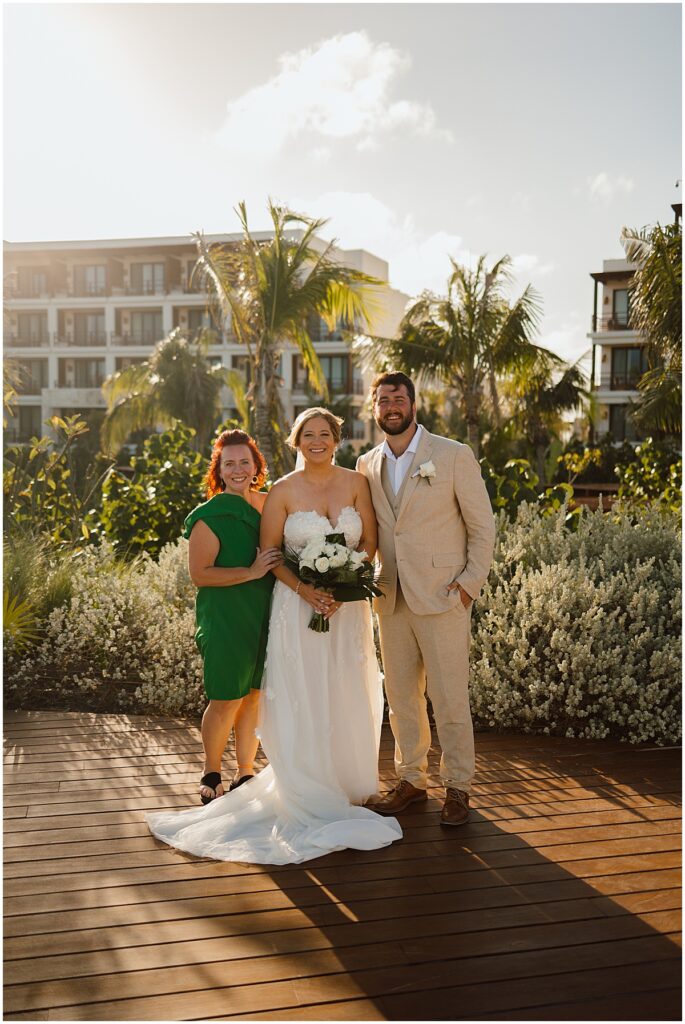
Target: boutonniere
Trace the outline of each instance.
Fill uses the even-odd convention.
[[[436,467],[432,461],[427,461],[419,466],[417,470],[412,475],[413,478],[418,476],[427,480],[430,485],[432,480],[436,475]]]

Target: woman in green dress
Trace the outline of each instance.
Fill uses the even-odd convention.
[[[202,803],[208,803],[225,792],[221,780],[221,759],[231,731],[235,727],[237,771],[230,790],[254,777],[253,764],[258,745],[256,734],[259,695],[265,655],[271,594],[274,581],[271,570],[283,561],[278,548],[260,550],[258,544],[262,509],[267,496],[259,490],[266,476],[266,463],[254,440],[242,430],[224,431],[215,442],[206,479],[208,499],[186,518],[184,535],[189,539],[189,573],[198,590],[196,602],[196,641],[203,658],[205,691],[209,701],[202,720],[202,737],[205,754],[205,765],[200,792]]]

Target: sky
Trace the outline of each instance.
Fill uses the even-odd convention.
[[[330,219],[322,234],[348,248],[364,248],[388,261],[391,284],[413,296],[425,288],[444,292],[451,258],[470,266],[484,253],[490,263],[506,254],[514,261],[513,299],[530,283],[540,294],[544,311],[539,341],[573,362],[588,350],[593,284],[588,274],[621,253],[621,226],[637,227],[673,219],[670,205],[681,197],[681,6],[677,4],[221,4],[22,4],[4,5],[4,238],[15,242],[237,232],[236,203],[245,199],[252,228],[266,228],[267,196],[306,214]]]

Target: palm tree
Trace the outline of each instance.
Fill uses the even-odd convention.
[[[255,434],[274,480],[292,466],[291,456],[284,443],[286,424],[279,393],[279,363],[285,344],[294,345],[302,357],[312,388],[327,399],[326,381],[307,328],[308,319],[314,316],[322,318],[332,331],[340,321],[347,327],[366,324],[371,313],[367,287],[383,285],[378,280],[344,265],[335,259],[334,242],[318,247],[316,237],[327,221],[308,218],[269,201],[268,208],[273,227],[273,237],[259,241],[250,234],[245,203],[237,207],[243,235],[239,244],[208,244],[201,232],[195,234],[198,256],[195,272],[205,284],[216,314],[225,323],[230,322],[238,342],[245,345],[250,367],[249,399],[253,402]]]
[[[193,343],[177,328],[166,338],[158,342],[148,360],[128,367],[109,377],[102,386],[108,407],[101,430],[101,442],[106,453],[115,454],[131,434],[140,429],[170,426],[175,419],[195,428],[194,447],[198,450],[205,448],[221,415],[221,391],[223,387],[231,388],[241,418],[246,419],[247,405],[241,374],[221,366],[212,366],[207,359],[208,337],[201,333]]]
[[[506,255],[487,272],[483,255],[473,272],[451,260],[453,270],[448,282],[446,298],[426,291],[406,310],[397,339],[360,337],[354,348],[363,359],[379,368],[390,367],[404,371],[429,385],[440,384],[456,391],[466,421],[468,442],[478,457],[480,438],[479,422],[481,411],[487,392],[491,402],[495,425],[500,426],[501,418],[497,374],[524,364],[536,349],[531,340],[537,330],[541,309],[538,296],[529,285],[512,305],[505,299],[504,286],[511,282],[511,259]]]
[[[631,325],[646,339],[648,368],[638,383],[639,395],[632,413],[634,421],[645,430],[656,430],[676,434],[681,432],[682,377],[682,229],[679,223],[663,227],[659,224],[651,230],[644,229],[640,231],[623,228],[621,240],[628,259],[639,264],[631,285]]]
[[[506,385],[508,395],[514,408],[514,417],[522,434],[532,449],[537,473],[542,486],[546,485],[546,454],[554,438],[558,436],[562,423],[562,414],[581,406],[584,399],[589,397],[585,376],[577,363],[569,366],[559,357],[548,350],[538,349],[533,358],[516,370]]]

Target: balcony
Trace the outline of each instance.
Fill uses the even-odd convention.
[[[106,345],[107,341],[107,333],[104,331],[90,332],[78,338],[68,334],[59,334],[56,338],[57,344],[72,347],[101,347]]]
[[[595,333],[601,332],[624,331],[629,331],[634,330],[632,323],[631,325],[629,315],[623,314],[617,314],[607,317],[592,317],[592,331]]]
[[[112,334],[111,341],[113,345],[134,346],[152,346],[158,343],[164,337],[152,332],[141,332],[143,333],[130,334],[126,333],[122,334]]]
[[[638,383],[643,375],[643,373],[639,373],[617,374],[612,374],[610,378],[610,390],[615,391],[637,391]]]
[[[55,387],[43,390],[42,397],[45,404],[54,408],[105,408],[106,403],[100,386],[94,387],[70,382],[66,382]]]
[[[138,286],[128,285],[122,289],[124,295],[133,296],[164,295],[169,294],[169,287],[163,284],[144,283]]]
[[[10,333],[5,335],[6,343],[9,347],[23,348],[34,347],[44,347],[48,346],[50,342],[49,333],[45,331],[41,332],[28,334],[20,333]]]

